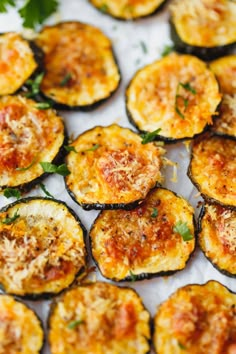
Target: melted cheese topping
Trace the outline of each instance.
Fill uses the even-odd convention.
[[[190,45],[205,47],[212,47],[224,45],[236,42],[236,5],[234,1],[224,0],[174,0],[170,6],[171,16],[177,32],[182,41]]]
[[[236,341],[236,295],[229,292],[227,288],[215,281],[211,281],[203,285],[189,285],[179,289],[166,301],[161,305],[155,317],[155,324],[154,343],[157,354],[169,354],[190,353],[197,354],[201,353],[214,354],[230,354],[235,353]]]
[[[216,77],[219,82],[221,89],[224,94],[232,95],[236,94],[236,55],[229,55],[224,57],[223,57],[213,61],[210,63],[210,67],[216,76]]]
[[[117,280],[121,280],[131,275],[131,272],[136,275],[144,273],[148,273],[153,274],[161,272],[175,271],[184,268],[189,257],[194,248],[195,242],[194,238],[190,241],[186,242],[182,239],[181,235],[173,231],[174,225],[179,221],[186,223],[192,235],[194,236],[194,228],[193,221],[194,209],[183,199],[176,196],[173,192],[163,189],[154,189],[148,196],[142,204],[142,205],[131,211],[119,210],[102,212],[96,220],[90,232],[93,256],[104,277]],[[152,215],[156,209],[158,215],[153,217]],[[175,207],[173,211],[173,204]]]
[[[220,270],[229,272],[231,274],[236,275],[236,211],[231,210],[217,205],[208,205],[208,203],[205,207],[205,212],[203,217],[201,221],[201,231],[199,234],[199,242],[202,249],[205,254]]]
[[[132,80],[126,92],[127,102],[127,108],[131,118],[140,130],[150,132],[161,128],[160,135],[174,139],[189,138],[202,132],[206,125],[212,123],[212,117],[221,99],[219,92],[218,84],[212,72],[206,68],[206,64],[197,58],[189,55],[182,55],[172,54],[147,66],[139,71]],[[185,84],[190,84],[191,88],[195,90],[195,94],[190,91],[180,87],[180,83]],[[182,118],[176,111],[176,105],[183,116]]]
[[[230,95],[226,94],[223,97],[222,102],[220,107],[219,118],[215,120],[211,130],[217,133],[218,134],[231,136],[236,137],[236,92],[234,95]]]
[[[5,96],[0,99],[0,189],[6,186],[11,187],[18,186],[31,181],[43,174],[42,168],[39,164],[40,161],[45,161],[52,162],[57,155],[64,141],[64,125],[61,117],[57,116],[55,112],[51,109],[45,110],[38,110],[34,101],[18,96]],[[18,170],[18,168],[28,168],[32,163],[32,166],[25,171]]]
[[[44,337],[40,322],[32,310],[25,306],[24,304],[17,301],[12,297],[5,295],[1,295],[0,298],[0,354],[16,354],[20,353],[25,354],[38,354],[43,344],[43,337]]]
[[[109,0],[89,0],[94,6],[102,11],[111,15],[115,17],[127,20],[141,17],[149,15],[156,11],[165,0]]]
[[[58,103],[70,106],[84,106],[89,105],[106,98],[117,88],[120,80],[119,72],[113,56],[111,44],[110,40],[98,29],[92,26],[76,22],[65,22],[58,25],[50,27],[45,27],[36,40],[37,45],[42,48],[45,54],[44,63],[46,70],[41,86],[42,92]]]
[[[146,354],[149,350],[150,329],[149,325],[150,315],[144,308],[140,298],[132,289],[124,288],[120,288],[107,283],[95,283],[76,288],[69,291],[55,304],[49,322],[50,331],[49,334],[49,340],[52,354],[74,354],[78,353],[83,354],[91,353],[95,354],[106,353]],[[81,321],[81,323],[71,329],[69,325],[75,321]]]
[[[31,75],[35,70],[37,68],[37,64],[34,58],[34,55],[29,45],[30,44],[17,33],[8,33],[0,35],[0,96],[3,95],[11,94],[17,91]]]
[[[226,205],[236,206],[236,142],[232,140],[214,136],[212,137],[206,137],[200,140],[198,140],[194,143],[192,151],[192,158],[190,164],[190,177],[202,194],[208,198],[212,198]]]
[[[16,213],[20,215],[14,222],[9,225],[0,223],[0,282],[8,292],[20,295],[50,293],[57,293],[71,284],[74,279],[76,274],[85,266],[85,247],[83,237],[83,231],[74,217],[64,205],[57,202],[49,201],[41,199],[30,200],[26,203],[19,202],[8,210],[0,215],[1,220],[7,217],[13,217]]]
[[[131,203],[144,198],[148,192],[157,182],[162,180],[160,171],[161,163],[160,157],[163,153],[163,149],[157,147],[152,143],[142,145],[140,137],[129,129],[123,128],[116,125],[112,125],[107,127],[96,127],[82,134],[74,141],[73,145],[77,152],[71,152],[67,157],[67,164],[71,174],[66,177],[66,183],[69,189],[74,195],[78,203],[85,204],[108,204]]]

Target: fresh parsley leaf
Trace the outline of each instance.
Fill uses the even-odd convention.
[[[9,6],[15,6],[16,4],[15,5],[15,0],[1,0],[0,3],[0,13],[4,13],[7,12],[8,9],[6,8]]]
[[[53,198],[55,197],[51,194],[50,193],[46,188],[46,187],[43,183],[39,183],[39,185],[43,192],[49,197]]]
[[[25,171],[31,168],[36,162],[36,156],[29,165],[25,167],[19,167],[15,169],[18,171]]]
[[[105,13],[108,12],[109,8],[107,4],[103,3],[105,4],[102,4],[99,8],[99,10]]]
[[[146,44],[142,41],[140,41],[140,45],[143,52],[145,54],[148,52]]]
[[[71,321],[67,326],[67,328],[71,329],[75,329],[78,325],[82,324],[85,322],[82,320],[74,320],[76,321]]]
[[[178,342],[178,345],[180,349],[184,350],[188,349],[180,342]]]
[[[158,209],[157,208],[153,208],[153,210],[151,216],[152,218],[156,218],[158,215]]]
[[[131,281],[134,282],[137,280],[137,275],[135,275],[130,269],[129,274],[130,272]]]
[[[74,146],[67,145],[69,146],[64,146],[64,148],[67,152],[71,152],[72,151],[76,153],[77,153],[77,151]]]
[[[185,119],[185,118],[184,114],[182,114],[177,105],[176,103],[175,108],[175,110],[178,115],[183,119]]]
[[[21,196],[21,194],[19,190],[12,188],[8,188],[4,189],[4,195],[6,198],[10,198],[13,197],[17,199],[19,199]]]
[[[89,148],[90,149],[85,150],[86,152],[90,151],[94,151],[98,149],[100,146],[99,144],[94,144],[93,147]]]
[[[42,110],[46,110],[52,107],[52,106],[50,102],[40,102],[38,103],[37,103],[35,107],[38,109]]]
[[[142,141],[141,142],[142,144],[146,144],[155,140],[156,136],[157,135],[158,135],[161,130],[160,128],[156,130],[155,131],[143,134],[141,134]]]
[[[18,210],[17,208],[17,211],[14,213],[13,217],[6,217],[6,218],[1,220],[2,223],[8,225],[12,224],[16,219],[20,217],[20,215],[18,213],[19,208]]]
[[[29,86],[30,90],[31,91],[27,93],[26,96],[27,97],[29,98],[34,97],[38,94],[39,94],[40,90],[40,85],[42,81],[44,76],[44,71],[37,76],[36,77],[34,80],[30,80],[26,81],[26,85]]]
[[[184,83],[186,84],[180,82],[179,85],[185,89],[186,90],[194,94],[196,94],[196,90],[192,87],[190,83],[186,82],[188,83]]]
[[[174,46],[172,45],[166,45],[163,49],[161,55],[163,57],[167,56],[168,55],[172,52],[174,51]]]
[[[62,87],[66,86],[68,82],[69,82],[72,77],[72,74],[71,73],[67,73],[61,81],[59,85]]]
[[[174,232],[179,233],[182,237],[184,241],[188,241],[193,239],[193,235],[191,233],[189,228],[188,227],[186,222],[179,221],[174,225],[173,230]]]
[[[42,167],[44,172],[51,173],[56,173],[63,176],[66,176],[70,174],[70,172],[67,167],[66,164],[63,164],[58,166],[49,162],[40,162],[41,167]]]
[[[185,109],[188,107],[189,101],[188,99],[187,99],[183,96],[179,94],[180,87],[181,87],[187,91],[191,92],[192,94],[196,94],[196,90],[189,84],[191,83],[185,83],[179,82],[177,88],[175,98],[175,110],[178,115],[183,119],[185,119],[185,117],[183,113],[180,110],[178,106],[178,100],[180,97],[183,101]]]

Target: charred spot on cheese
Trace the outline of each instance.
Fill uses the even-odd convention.
[[[175,44],[176,49],[182,52],[196,55],[205,60],[210,60],[226,54],[234,49],[236,44],[236,2],[229,0],[174,0],[170,6],[171,17],[170,21],[171,25],[171,33],[172,39]]]
[[[44,64],[46,72],[40,86],[42,93],[47,97],[54,101],[56,107],[61,108],[86,110],[95,108],[97,105],[111,96],[119,86],[120,78],[119,70],[112,49],[111,41],[97,28],[90,25],[77,22],[65,22],[52,26],[47,26],[40,32],[36,40],[36,44],[42,49],[45,55],[44,60]]]
[[[154,276],[171,274],[186,267],[187,262],[194,249],[195,243],[194,210],[183,198],[166,189],[159,188],[153,189],[141,205],[130,211],[120,210],[110,210],[102,211],[95,221],[90,232],[91,245],[93,257],[104,277],[117,281],[126,280],[132,281],[134,275],[136,280],[140,280],[146,278],[150,278]],[[187,224],[193,238],[189,242],[184,241],[181,235],[174,231],[176,223],[181,222]]]
[[[216,204],[206,204],[202,210],[199,219],[199,226],[198,241],[201,248],[205,255],[219,271],[229,276],[236,277],[236,211]]]
[[[26,39],[22,38],[20,34],[12,32],[0,34],[0,96],[5,95],[12,94],[16,92],[26,81],[34,72],[38,67],[36,55],[36,47],[31,45]]]
[[[220,107],[219,114],[219,118],[215,120],[213,125],[210,129],[215,133],[220,135],[224,135],[236,138],[236,81],[236,55],[229,55],[211,62],[210,67],[216,76],[223,94],[223,98]]]
[[[82,354],[93,353],[111,353],[144,354],[149,352],[150,348],[150,315],[143,305],[141,299],[133,289],[117,287],[108,283],[97,282],[83,285],[65,292],[62,297],[53,303],[49,319],[49,343],[52,354],[74,354],[78,353]]]
[[[28,307],[24,304],[10,296],[1,294],[0,297],[0,321],[1,325],[0,340],[0,352],[5,353],[40,354],[43,346],[44,340],[44,335],[41,321],[33,311]]]
[[[78,274],[83,270],[86,264],[86,252],[84,240],[84,229],[77,216],[63,202],[47,198],[30,198],[22,199],[9,205],[0,211],[0,282],[4,290],[8,293],[28,298],[36,299],[42,297],[48,297],[52,295],[57,294],[70,285]],[[11,220],[7,223],[6,224],[6,220]],[[13,217],[17,214],[18,217]]]
[[[142,132],[149,132],[161,129],[158,138],[170,142],[174,142],[181,139],[189,139],[202,132],[208,124],[212,124],[212,117],[221,99],[218,84],[213,73],[209,70],[204,62],[194,56],[186,55],[171,54],[149,65],[138,71],[131,81],[126,92],[126,109],[131,122]]]
[[[210,281],[202,285],[193,284],[180,288],[167,300],[161,304],[155,316],[154,323],[154,336],[153,340],[155,349],[158,354],[195,353],[193,354],[204,353],[209,353],[213,354],[224,353],[234,353],[236,342],[236,324],[235,320],[236,314],[236,294],[233,293],[217,281]]]
[[[68,190],[72,197],[78,203],[85,209],[115,209],[124,208],[129,209],[140,203],[146,196],[150,189],[154,187],[157,183],[163,181],[160,170],[162,161],[161,156],[165,151],[161,148],[156,146],[152,143],[142,145],[140,136],[129,129],[114,124],[106,127],[97,126],[85,132],[76,139],[72,144],[77,153],[70,151],[66,158],[67,166],[71,173],[65,179]],[[96,149],[92,148],[96,145]]]
[[[90,3],[94,6],[100,11],[105,14],[107,14],[115,18],[122,20],[132,20],[140,18],[149,16],[153,14],[162,9],[165,2],[165,0],[121,0],[123,1],[117,0],[90,0]]]
[[[23,191],[28,190],[38,183],[39,179],[46,176],[40,165],[41,160],[56,163],[60,161],[64,153],[63,146],[65,139],[65,130],[62,118],[57,115],[55,111],[51,109],[45,110],[38,109],[35,101],[19,96],[4,96],[0,98],[0,191],[8,187],[13,188],[17,188]]]
[[[228,206],[232,208],[236,208],[236,178],[235,180],[236,172],[236,141],[224,137],[207,135],[203,135],[194,141],[192,148],[192,155],[188,170],[188,175],[205,200],[213,203],[218,202],[224,206]]]

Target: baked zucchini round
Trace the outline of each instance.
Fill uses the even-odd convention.
[[[0,34],[0,96],[5,95],[12,94],[16,92],[26,81],[34,72],[38,66],[36,58],[36,48],[19,34],[12,32]],[[37,52],[38,55],[38,49]]]
[[[215,201],[224,206],[228,206],[235,210],[236,206],[236,141],[228,138],[217,136],[203,135],[205,136],[200,137],[193,142],[192,150],[192,154],[188,170],[188,176],[206,201],[215,203]]]
[[[40,89],[44,95],[54,101],[56,107],[64,109],[77,109],[86,110],[95,108],[100,103],[110,97],[119,86],[120,78],[119,69],[113,54],[111,41],[97,28],[90,25],[78,22],[65,22],[52,26],[45,26],[36,39],[36,44],[44,51],[44,64],[46,72],[40,85]]]
[[[177,50],[186,53],[195,55],[205,60],[210,60],[226,54],[234,49],[236,44],[236,5],[235,1],[229,0],[173,0],[170,6],[171,17],[170,21],[171,27],[171,36]]]
[[[187,353],[198,354],[202,353],[221,354],[231,354],[235,353],[236,343],[236,324],[235,320],[236,314],[236,295],[229,290],[217,281],[210,281],[202,285],[188,285],[179,289],[166,301],[159,307],[154,320],[154,343],[155,349],[158,354],[172,354]]]
[[[102,12],[120,20],[132,20],[140,18],[149,16],[155,13],[162,8],[166,0],[121,0],[123,1],[117,0],[90,0],[90,3]]]
[[[49,321],[49,341],[52,354],[85,354],[89,353],[98,354],[104,353],[115,354],[119,353],[134,354],[144,354],[149,352],[150,348],[150,316],[142,303],[141,299],[133,289],[117,287],[108,283],[97,282],[83,285],[65,292],[62,297],[55,301],[52,306]]]
[[[65,139],[65,130],[62,118],[58,116],[54,110],[50,109],[44,110],[37,108],[37,103],[34,101],[21,96],[4,96],[0,98],[0,191],[8,187],[17,188],[23,191],[28,190],[33,186],[38,183],[38,180],[45,176],[44,172],[40,164],[41,161],[58,162],[63,156],[63,146]]]
[[[138,71],[131,81],[126,92],[126,104],[127,112],[131,122],[141,131],[151,132],[160,129],[159,138],[171,143],[181,139],[188,139],[202,132],[208,124],[212,124],[212,118],[221,99],[218,84],[213,73],[209,70],[204,62],[194,56],[186,55],[171,54],[145,67]]]
[[[219,271],[227,275],[236,277],[236,211],[221,206],[216,204],[205,204],[201,211],[199,219],[199,226],[198,241],[201,248],[205,255]]]
[[[129,129],[114,124],[106,127],[98,126],[91,129],[78,136],[71,146],[76,151],[72,151],[66,156],[67,167],[71,173],[65,177],[66,186],[72,198],[86,210],[95,209],[121,209],[119,208],[131,209],[141,202],[145,198],[147,194],[157,183],[162,181],[162,176],[160,170],[162,164],[161,155],[165,152],[162,148],[155,146],[154,143],[142,144],[140,136]]]
[[[0,211],[0,282],[4,290],[8,293],[34,299],[41,297],[44,298],[58,293],[69,286],[74,280],[77,275],[84,270],[86,263],[86,252],[84,240],[85,231],[80,221],[73,211],[67,207],[65,203],[48,198],[36,198],[32,197],[23,199],[8,205]]]
[[[231,95],[236,94],[236,83],[235,79],[236,67],[236,54],[234,55],[228,55],[213,61],[209,64],[210,68],[214,73],[219,83],[221,91],[225,94]]]
[[[168,275],[184,268],[195,246],[194,215],[194,209],[181,197],[166,189],[159,188],[153,189],[141,205],[131,211],[119,210],[112,210],[102,211],[95,221],[90,232],[91,246],[93,257],[101,272],[104,277],[117,281],[126,280],[131,281],[144,279],[159,275]]]
[[[1,323],[0,342],[0,353],[15,354],[19,353],[24,354],[40,354],[43,346],[44,340],[44,335],[41,322],[37,316],[32,310],[22,303],[10,296],[1,294],[0,297],[0,319]]]

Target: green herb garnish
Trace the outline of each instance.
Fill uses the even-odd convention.
[[[46,187],[43,183],[39,183],[39,186],[46,195],[51,198],[53,198],[55,197],[51,194],[50,193],[46,188]]]
[[[146,144],[150,142],[153,142],[161,130],[160,128],[152,132],[144,133],[146,134],[141,134],[142,141],[141,142],[142,144]]]
[[[71,73],[67,73],[63,79],[61,81],[59,85],[62,87],[66,86],[68,82],[69,82],[72,77],[72,74]]]
[[[26,81],[26,85],[30,87],[30,91],[24,95],[28,98],[32,98],[39,94],[40,90],[40,85],[42,81],[44,76],[44,72],[42,72],[33,80],[28,80]]]
[[[67,326],[67,328],[71,329],[75,329],[78,325],[82,324],[85,322],[82,320],[77,320],[70,322]]]
[[[179,85],[180,86],[184,88],[186,90],[194,94],[196,94],[196,90],[189,84],[191,83],[185,83],[185,84],[180,82]]]
[[[44,172],[49,173],[56,173],[63,176],[66,176],[70,174],[70,171],[68,169],[66,164],[62,164],[58,166],[49,162],[40,162],[41,167],[42,167]]]
[[[188,349],[180,342],[178,342],[178,345],[180,349],[184,350]]]
[[[17,208],[17,210],[14,214],[13,217],[6,217],[5,219],[1,220],[2,223],[8,225],[12,224],[16,219],[20,217],[20,215],[18,213],[19,208],[18,210]]]
[[[72,151],[76,153],[77,153],[77,151],[74,146],[67,145],[69,146],[64,146],[64,148],[67,152],[71,152]]]
[[[142,41],[140,41],[140,45],[143,52],[145,54],[148,52],[146,44]]]
[[[174,225],[173,230],[174,232],[179,233],[182,237],[184,241],[188,241],[193,239],[194,238],[189,229],[186,222],[179,221]]]
[[[153,210],[151,216],[152,218],[156,218],[158,215],[158,209],[157,208],[153,208]]]
[[[130,272],[131,281],[134,282],[137,280],[137,275],[135,275],[130,269],[129,274]]]
[[[191,92],[192,94],[196,94],[196,90],[189,84],[191,83],[183,83],[179,82],[177,87],[175,99],[175,110],[178,115],[183,119],[185,119],[185,117],[183,113],[180,110],[178,106],[178,99],[182,99],[184,104],[185,110],[188,106],[189,102],[190,101],[178,93],[181,87],[187,91]]]
[[[37,157],[33,158],[32,162],[27,166],[25,167],[19,167],[15,169],[18,171],[25,171],[29,169],[35,164],[37,159],[35,158]]]
[[[90,151],[94,151],[98,149],[100,146],[99,144],[94,144],[96,145],[92,145],[94,146],[88,149],[84,151],[86,151],[86,152]]]
[[[17,189],[11,188],[7,188],[5,189],[4,190],[4,195],[6,198],[10,198],[13,197],[17,199],[19,199],[21,196],[21,194],[19,190]]]
[[[105,13],[108,12],[109,8],[107,4],[103,3],[105,4],[102,4],[99,8],[99,10]]]
[[[0,3],[0,12],[2,13],[7,12],[7,7],[10,6],[15,6],[15,0],[1,0]]]
[[[166,45],[163,49],[161,55],[163,57],[167,56],[168,55],[172,52],[174,51],[174,46],[172,45]]]
[[[38,103],[37,103],[35,107],[38,109],[42,110],[46,110],[52,107],[51,103],[47,102],[40,102]]]

